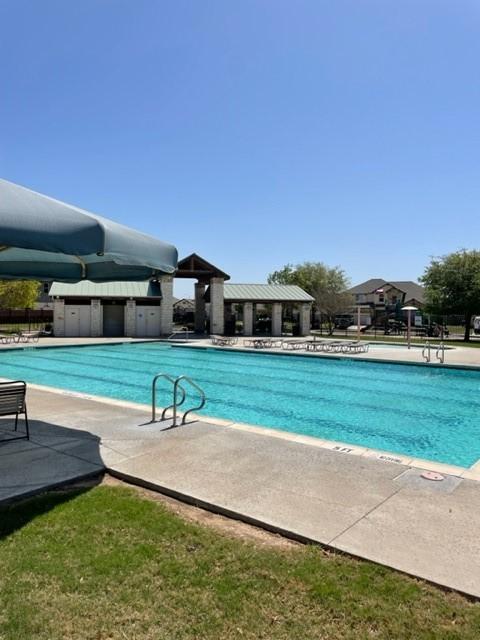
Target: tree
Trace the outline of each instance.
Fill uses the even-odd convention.
[[[19,308],[25,309],[28,308],[33,308],[38,297],[39,283],[35,281],[0,281],[0,308],[8,309]]]
[[[420,279],[425,288],[426,306],[427,311],[440,314],[462,314],[465,319],[465,330],[464,341],[470,341],[470,330],[472,318],[475,314],[480,313],[480,251],[474,250],[462,250],[444,256],[432,259],[424,274]]]
[[[294,284],[299,286],[314,298],[316,308],[326,317],[330,334],[333,333],[335,316],[353,306],[353,297],[347,290],[349,282],[345,272],[339,267],[330,267],[320,262],[306,262],[298,265],[287,264],[282,269],[272,272],[268,277],[268,284]]]

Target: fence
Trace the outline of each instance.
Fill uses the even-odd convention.
[[[465,317],[460,315],[445,315],[423,314],[421,325],[415,325],[412,313],[412,320],[411,333],[412,337],[430,337],[463,340],[465,332]],[[374,337],[390,336],[402,338],[406,337],[407,328],[406,321],[389,321],[384,312],[375,310],[374,309],[370,326],[362,333]],[[355,331],[349,330],[347,326],[336,326],[332,335],[341,336],[351,336]],[[313,326],[322,334],[328,334],[329,330],[326,318],[322,318]],[[470,329],[470,338],[480,340],[480,334],[474,334],[473,325]],[[356,325],[356,318],[354,317],[351,324]]]
[[[7,333],[14,333],[23,330],[42,330],[49,329],[53,323],[53,311],[41,309],[0,309],[0,331]]]

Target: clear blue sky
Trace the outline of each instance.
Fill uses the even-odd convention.
[[[234,282],[263,282],[270,271],[287,263],[313,259],[344,267],[354,284],[370,277],[417,279],[431,255],[480,246],[480,5],[477,0],[238,0],[80,0],[2,0],[0,7],[0,176],[133,226],[176,244],[181,255],[196,251],[231,274]]]

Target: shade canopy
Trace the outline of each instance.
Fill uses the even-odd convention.
[[[96,282],[119,280],[126,281],[140,281],[175,272],[177,264],[177,251],[174,246],[110,220],[4,180],[0,178],[0,279],[30,279],[52,281],[75,282],[86,279]]]

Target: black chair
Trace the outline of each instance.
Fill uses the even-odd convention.
[[[14,431],[17,432],[18,424],[18,417],[23,414],[25,418],[26,435],[17,436],[3,440],[3,442],[9,442],[14,440],[23,439],[29,440],[29,427],[26,403],[26,383],[23,381],[15,381],[11,382],[0,382],[0,416],[11,416],[15,415],[15,422]]]

